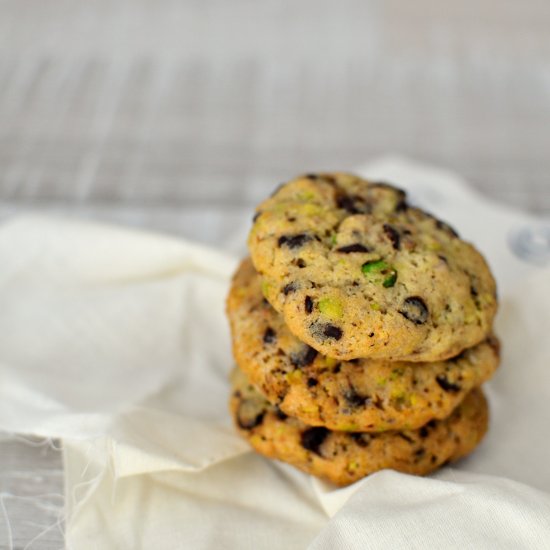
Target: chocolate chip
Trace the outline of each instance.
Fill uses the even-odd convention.
[[[314,181],[320,178],[319,177],[317,174],[309,173],[305,175],[305,178],[309,179],[313,181]]]
[[[351,214],[356,214],[361,212],[357,207],[356,202],[353,197],[345,194],[341,194],[336,197],[336,203],[338,208],[345,210]]]
[[[473,298],[478,297],[478,292],[475,286],[471,285],[470,288],[470,293]]]
[[[275,414],[279,420],[284,420],[288,418],[288,414],[287,416],[278,406],[275,406]]]
[[[391,242],[394,249],[399,251],[400,247],[400,235],[398,231],[394,227],[389,224],[384,224],[383,227],[385,233]]]
[[[356,244],[346,245],[335,250],[337,251],[335,252],[348,254],[349,253],[366,253],[370,252],[370,249],[363,245],[359,243],[354,243]]]
[[[369,434],[356,432],[350,434],[351,438],[355,441],[358,446],[363,448],[367,447],[370,441],[370,437]]]
[[[290,249],[294,249],[302,247],[305,243],[312,240],[312,236],[305,234],[298,234],[289,236],[285,235],[281,236],[278,240],[278,246],[281,247],[285,245]]]
[[[264,421],[265,411],[261,411],[261,412],[254,415],[250,416],[246,414],[246,409],[248,405],[248,401],[243,401],[240,405],[237,414],[237,422],[240,428],[247,430],[250,430],[259,425]]]
[[[274,330],[270,327],[268,327],[265,332],[263,338],[263,342],[266,344],[271,344],[275,342],[276,340],[276,334]]]
[[[428,307],[422,298],[418,296],[411,296],[413,297],[408,297],[403,301],[402,308],[397,311],[408,320],[417,325],[423,324],[427,321],[429,313]]]
[[[341,363],[337,363],[339,364],[335,365],[332,372],[335,374],[338,374],[340,372],[341,368]]]
[[[425,450],[424,448],[418,448],[414,453],[414,457],[415,455],[416,459],[419,459],[424,456],[426,451]]]
[[[409,208],[409,206],[405,198],[404,197],[400,199],[399,199],[395,207],[395,213],[404,212]]]
[[[301,444],[305,449],[310,451],[320,456],[321,456],[320,447],[330,433],[328,429],[323,427],[312,427],[302,432],[301,437]]]
[[[441,388],[445,391],[451,393],[456,393],[461,390],[461,386],[455,383],[450,382],[445,375],[436,375],[436,381]]]
[[[326,323],[315,322],[310,325],[309,329],[312,335],[318,340],[323,341],[329,338],[337,340],[340,340],[343,334],[343,330],[333,324]]]
[[[375,396],[372,402],[376,408],[383,411],[384,410],[385,410],[384,404],[382,400],[379,396]]]
[[[313,310],[313,301],[310,296],[306,296],[304,305],[306,313],[310,314]]]
[[[402,432],[396,432],[397,436],[398,436],[409,443],[410,444],[411,444],[415,441],[413,439]]]
[[[306,267],[306,263],[305,262],[302,258],[298,258],[296,261],[296,264],[298,268],[304,268]]]
[[[419,431],[419,433],[420,437],[424,439],[425,438],[428,436],[429,432],[429,430],[427,426],[422,426]]]
[[[327,338],[331,338],[336,340],[340,340],[343,334],[343,331],[338,327],[334,325],[329,324],[325,324],[323,330],[323,335]]]
[[[318,385],[318,383],[317,379],[311,377],[307,379],[307,385],[309,388],[314,387]]]
[[[353,408],[364,407],[370,397],[366,396],[360,395],[352,385],[350,388],[344,392],[343,396],[347,404]]]
[[[282,291],[284,295],[287,295],[292,292],[296,291],[297,287],[296,282],[291,282],[289,283],[283,287]]]
[[[310,365],[315,359],[318,353],[315,349],[309,346],[306,345],[298,352],[290,354],[290,360],[293,366],[300,368]]]

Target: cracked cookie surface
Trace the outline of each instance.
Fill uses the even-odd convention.
[[[484,436],[488,422],[488,410],[486,401],[480,389],[473,389],[447,419],[430,422],[418,430],[390,431],[373,434],[354,432],[331,431],[323,427],[313,427],[286,415],[266,400],[250,383],[240,370],[234,369],[232,376],[232,392],[230,407],[236,425],[239,431],[259,453],[291,464],[305,472],[342,486],[350,484],[378,470],[389,468],[408,473],[422,475],[429,473],[444,464],[459,459],[473,450]]]
[[[233,279],[227,303],[227,311],[231,326],[234,356],[238,365],[263,395],[285,413],[313,426],[323,426],[335,430],[369,431],[411,429],[418,428],[431,420],[447,417],[469,392],[491,377],[499,363],[498,341],[492,337],[448,360],[425,363],[391,362],[386,360],[364,359],[341,361],[323,356],[292,334],[281,317],[262,296],[260,279],[248,258],[240,265]]]
[[[387,184],[369,182],[351,175],[335,173],[304,176],[281,186],[272,196],[258,206],[248,241],[253,263],[262,278],[262,291],[273,307],[282,314],[286,324],[298,338],[326,356],[347,360],[362,357],[412,361],[432,361],[450,358],[482,341],[490,332],[496,309],[496,291],[494,279],[482,255],[470,244],[460,239],[452,228],[429,214],[408,205],[404,192]]]

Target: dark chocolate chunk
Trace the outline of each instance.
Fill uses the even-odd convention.
[[[417,325],[423,324],[427,321],[429,313],[428,307],[422,298],[418,296],[412,296],[405,299],[399,312],[402,315],[408,320]]]
[[[290,249],[294,249],[299,248],[307,242],[312,240],[312,236],[305,234],[299,234],[295,235],[289,235],[291,236],[285,235],[281,236],[278,240],[278,246],[281,247],[285,245]]]
[[[330,324],[326,324],[322,330],[323,335],[327,338],[331,338],[336,340],[340,340],[343,334],[343,330],[338,327],[334,325]]]
[[[310,451],[320,456],[322,456],[320,452],[320,447],[330,433],[328,429],[323,427],[312,427],[302,432],[301,437],[301,444],[305,449]]]
[[[384,404],[382,399],[378,396],[375,396],[373,400],[372,398],[372,402],[376,408],[382,411],[385,410]]]
[[[346,245],[335,250],[337,251],[335,252],[348,254],[349,253],[366,253],[370,252],[370,249],[363,245],[359,243],[354,243],[356,244]]]
[[[276,334],[274,330],[270,327],[268,327],[265,332],[263,338],[263,342],[266,344],[270,344],[275,342],[276,340]]]
[[[406,198],[402,197],[404,198],[399,199],[395,207],[395,213],[404,212],[409,208],[408,202],[407,204]]]
[[[313,310],[313,301],[310,296],[306,296],[305,299],[304,305],[306,313],[310,314]]]
[[[282,291],[284,295],[287,295],[292,292],[296,291],[297,287],[296,283],[295,282],[291,282],[289,283],[283,287]]]
[[[385,233],[391,242],[394,249],[396,250],[400,250],[400,234],[392,225],[388,224],[384,224],[383,227]]]
[[[320,178],[319,177],[317,174],[309,173],[305,175],[305,178],[309,179],[313,181],[314,181]]]
[[[306,345],[298,352],[290,354],[290,360],[293,366],[300,368],[307,366],[311,364],[315,359],[318,353],[315,349],[309,346]]]
[[[305,262],[302,258],[298,258],[296,261],[296,263],[297,267],[301,268],[305,268],[306,267],[306,263]]]
[[[307,380],[307,385],[309,388],[314,387],[317,385],[318,385],[318,380],[312,377],[309,377]]]
[[[427,437],[429,433],[429,429],[428,426],[425,425],[420,428],[419,433],[420,437],[424,439],[425,438]]]
[[[288,414],[287,416],[278,406],[275,406],[275,413],[278,419],[280,420],[284,420],[288,418]]]
[[[343,334],[343,330],[334,325],[327,323],[315,322],[310,325],[309,329],[312,335],[318,340],[323,341],[329,338],[340,340]]]
[[[461,386],[458,384],[450,382],[445,375],[436,375],[436,381],[441,388],[445,391],[451,393],[456,393],[461,390]]]
[[[352,198],[347,195],[339,195],[337,198],[337,207],[347,211],[352,214],[356,214],[360,212],[357,208]]]
[[[370,437],[368,434],[364,433],[355,432],[350,434],[351,438],[355,441],[358,446],[363,448],[368,446],[368,445],[370,441]]]
[[[240,428],[247,430],[250,430],[259,425],[264,421],[265,411],[263,411],[254,415],[250,416],[246,414],[247,401],[243,401],[240,405],[237,414],[237,422]]]
[[[356,202],[354,198],[348,195],[344,194],[339,194],[336,198],[336,203],[338,208],[345,210],[351,214],[356,214],[362,212],[358,208]]]
[[[470,288],[470,293],[473,298],[478,297],[478,292],[475,286],[471,285]]]
[[[411,444],[415,441],[413,439],[402,432],[396,432],[397,435],[404,440]]]
[[[350,388],[344,392],[343,396],[345,400],[348,405],[354,408],[364,407],[368,400],[369,402],[369,397],[367,396],[360,395],[352,385]]]

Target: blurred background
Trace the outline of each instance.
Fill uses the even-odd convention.
[[[0,0],[0,217],[26,211],[86,217],[164,231],[236,251],[243,243],[231,236],[256,203],[280,182],[300,172],[335,169],[348,170],[380,155],[399,154],[457,171],[484,195],[546,217],[550,216],[550,2],[542,1],[473,0],[468,1],[264,0],[141,0],[137,1]],[[0,547],[61,548],[62,531],[55,523],[62,508],[62,471],[59,453],[45,442],[26,442],[7,437],[0,444]]]

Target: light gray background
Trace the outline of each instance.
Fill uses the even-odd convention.
[[[550,212],[550,4],[546,1],[477,0],[464,2],[331,0],[151,0],[131,1],[0,0],[0,216],[29,211],[78,215],[165,231],[238,252],[245,244],[234,239],[234,228],[250,213],[254,204],[281,181],[299,172],[353,167],[381,154],[398,153],[453,169],[493,199],[547,216]],[[61,510],[62,472],[60,454],[47,443],[6,436],[0,443],[0,548],[62,548],[62,532],[55,524]]]

